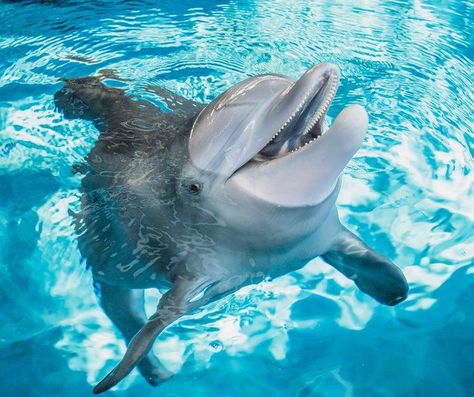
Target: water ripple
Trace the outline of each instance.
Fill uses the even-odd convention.
[[[149,99],[148,85],[163,86],[193,100],[207,102],[233,84],[249,76],[271,72],[295,77],[317,62],[333,62],[341,66],[341,87],[328,116],[332,117],[350,102],[364,104],[370,114],[370,130],[364,146],[348,167],[339,201],[342,218],[355,232],[404,268],[413,291],[406,303],[394,309],[382,308],[356,290],[351,282],[317,259],[299,272],[243,290],[169,329],[154,347],[169,367],[184,373],[160,388],[165,395],[210,396],[229,389],[228,395],[369,396],[434,395],[466,396],[472,381],[467,374],[474,372],[472,341],[474,186],[474,119],[473,5],[471,1],[344,1],[244,0],[194,1],[90,1],[0,2],[0,294],[2,301],[0,343],[9,358],[0,362],[3,373],[22,374],[18,382],[2,381],[6,395],[30,395],[29,384],[36,384],[40,394],[83,396],[109,365],[122,355],[125,347],[91,294],[91,279],[79,254],[69,211],[78,211],[80,176],[71,174],[71,166],[82,161],[99,133],[86,121],[67,121],[55,110],[52,99],[61,78],[102,73],[134,94]],[[118,395],[149,394],[147,387],[132,375],[119,388]],[[38,368],[23,376],[22,368],[31,367],[27,351],[59,361],[58,367],[46,359],[38,359]],[[47,370],[68,382],[50,387],[42,381]],[[160,293],[151,293],[146,299],[151,310]],[[27,195],[8,187],[20,180]],[[397,374],[398,384],[386,379],[387,373]],[[465,349],[472,354],[461,359],[456,352]],[[7,298],[21,295],[16,306]],[[22,321],[15,312],[19,307],[25,313]],[[52,183],[36,184],[38,176]],[[403,361],[404,373],[393,365]],[[18,254],[15,247],[28,247]],[[189,378],[195,374],[205,382]]]

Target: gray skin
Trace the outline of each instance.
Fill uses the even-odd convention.
[[[101,306],[129,344],[123,359],[93,390],[100,394],[114,386],[137,366],[149,383],[155,385],[171,376],[151,350],[154,341],[164,329],[181,317],[248,284],[257,283],[266,277],[274,278],[301,268],[310,260],[318,256],[354,281],[361,290],[383,304],[394,305],[406,299],[408,288],[403,272],[389,260],[369,247],[340,223],[335,203],[340,187],[340,174],[362,143],[367,127],[367,114],[361,106],[353,105],[343,110],[328,130],[323,127],[325,114],[337,90],[340,74],[334,65],[322,64],[310,69],[296,82],[286,77],[271,74],[252,77],[232,87],[206,106],[188,100],[161,88],[145,87],[167,103],[168,112],[146,101],[129,97],[121,90],[105,86],[98,78],[90,77],[66,80],[65,85],[55,96],[57,106],[70,118],[79,117],[92,120],[101,132],[83,167],[81,212],[77,216],[80,249],[92,270],[94,279],[99,286]],[[155,313],[148,320],[144,312],[143,291],[147,288],[169,288],[160,300]]]

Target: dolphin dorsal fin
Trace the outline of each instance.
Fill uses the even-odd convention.
[[[394,305],[406,299],[408,288],[407,282],[401,270],[386,257],[367,246],[362,240],[344,227],[331,249],[322,256],[323,260],[341,272],[347,277],[353,280],[360,290],[369,295],[381,303],[388,305]]]

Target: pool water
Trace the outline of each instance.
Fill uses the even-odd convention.
[[[395,308],[382,306],[357,290],[348,280],[317,258],[302,270],[246,288],[169,328],[153,347],[170,370],[180,373],[154,390],[135,371],[108,394],[119,396],[193,396],[390,397],[474,396],[474,179],[473,164],[474,3],[468,0],[314,1],[293,0],[215,1],[56,1],[0,1],[0,396],[90,396],[92,386],[110,370],[126,350],[120,336],[102,312],[93,293],[91,275],[79,253],[70,211],[78,211],[80,176],[71,172],[73,164],[82,161],[99,133],[87,120],[67,120],[54,108],[53,95],[62,85],[59,78],[102,74],[108,83],[151,101],[159,100],[143,89],[148,84],[166,87],[190,99],[208,102],[225,89],[247,77],[268,72],[284,74],[296,78],[315,63],[332,62],[341,68],[341,86],[329,113],[329,119],[350,102],[365,105],[371,119],[366,142],[345,171],[339,205],[344,224],[403,268],[412,289],[407,300]],[[146,301],[152,310],[160,292],[151,292]]]

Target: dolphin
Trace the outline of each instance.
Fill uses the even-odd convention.
[[[79,247],[92,271],[103,310],[122,333],[128,345],[125,355],[115,368],[93,388],[95,393],[104,392],[118,383],[136,366],[150,384],[155,385],[172,376],[151,351],[153,343],[163,330],[181,317],[246,285],[257,283],[267,277],[275,278],[301,268],[317,255],[353,281],[358,288],[382,304],[394,305],[406,299],[408,286],[402,271],[387,258],[372,249],[340,223],[335,203],[342,184],[339,176],[363,142],[368,126],[368,115],[362,106],[347,106],[328,128],[325,121],[327,111],[336,94],[340,77],[339,70],[335,65],[324,63],[310,68],[296,81],[282,75],[266,74],[249,78],[231,87],[206,106],[179,96],[163,88],[146,86],[145,90],[161,98],[161,105],[128,95],[123,90],[107,86],[97,77],[66,79],[63,88],[55,94],[55,103],[67,118],[84,118],[92,121],[101,132],[82,167],[81,210],[76,217]],[[146,288],[167,289],[150,318],[145,315],[143,297]]]

